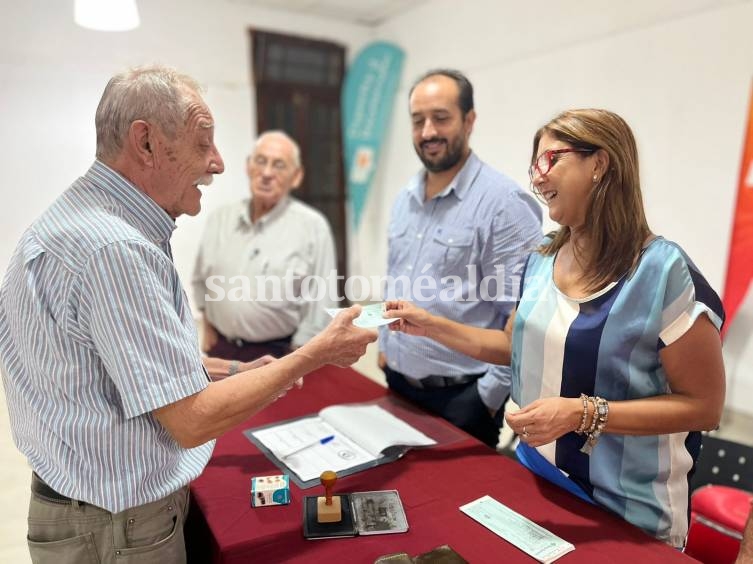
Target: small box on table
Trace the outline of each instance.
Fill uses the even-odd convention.
[[[290,498],[289,475],[285,474],[279,475],[251,477],[251,504],[253,507],[289,504]]]

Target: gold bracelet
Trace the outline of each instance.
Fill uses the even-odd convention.
[[[594,410],[589,428],[586,432],[589,435],[593,433],[595,429],[598,422],[598,397],[591,396],[587,399],[593,404]]]
[[[583,403],[583,411],[582,416],[579,427],[575,431],[579,436],[585,433],[588,413],[588,395],[581,393],[580,398]]]

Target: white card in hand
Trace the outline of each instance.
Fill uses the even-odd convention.
[[[357,327],[364,328],[373,328],[390,324],[397,320],[393,318],[387,319],[383,318],[384,308],[384,301],[363,306],[361,313],[353,322]],[[346,308],[329,308],[326,311],[330,316],[334,317]]]

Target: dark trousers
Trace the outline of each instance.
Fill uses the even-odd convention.
[[[404,397],[415,403],[426,410],[439,415],[492,448],[497,447],[504,408],[500,408],[494,418],[490,415],[488,409],[479,395],[476,380],[463,384],[439,387],[423,388],[416,387],[406,379],[404,375],[386,367],[385,372],[389,388]]]
[[[267,354],[271,355],[277,358],[284,356],[291,351],[291,344],[292,336],[270,341],[255,343],[239,340],[230,340],[218,333],[218,339],[216,344],[207,352],[208,356],[231,360],[237,360],[243,362],[249,362]]]

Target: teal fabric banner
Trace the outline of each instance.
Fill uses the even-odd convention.
[[[358,54],[347,71],[342,93],[344,154],[346,183],[354,230],[358,229],[366,200],[375,172],[381,145],[390,119],[404,59],[404,52],[397,46],[384,42],[376,42],[368,45]]]

